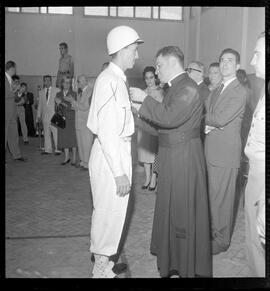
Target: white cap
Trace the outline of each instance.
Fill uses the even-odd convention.
[[[144,41],[142,40],[134,29],[128,26],[117,26],[110,31],[107,36],[107,46],[108,54],[110,55],[115,53],[127,46],[134,43],[143,43]]]

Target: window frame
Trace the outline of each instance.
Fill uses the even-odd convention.
[[[132,17],[124,16],[119,16],[118,13],[118,7],[122,7],[120,6],[104,6],[102,7],[107,7],[107,15],[91,15],[85,14],[85,7],[83,7],[83,17],[101,18],[110,19],[132,20],[154,21],[165,22],[174,22],[183,23],[184,21],[184,12],[185,6],[178,6],[182,8],[181,14],[181,19],[162,19],[160,18],[161,12],[160,14],[161,8],[162,6],[150,6],[151,8],[151,17],[136,17],[136,7],[144,7],[142,6],[132,6],[133,8],[133,15]],[[49,6],[41,6],[47,8],[46,14],[41,12],[41,7],[38,7],[39,12],[23,12],[21,11],[22,7],[5,7],[5,13],[9,13],[20,14],[18,13],[33,15],[37,14],[42,15],[49,15],[74,16],[74,6],[72,6],[72,14],[56,13],[50,13],[49,10]],[[158,18],[153,18],[154,13],[153,11],[153,7],[158,7]],[[115,7],[116,9],[116,16],[114,16],[110,15],[110,7]],[[9,11],[8,8],[19,8],[19,11]],[[59,7],[57,6],[51,6],[54,7]],[[90,7],[92,6],[88,6],[86,7]],[[192,18],[191,14],[190,17]],[[30,6],[33,7],[35,6]]]
[[[39,7],[38,8],[38,12],[23,12],[22,9],[24,7],[5,7],[5,12],[8,13],[13,13],[17,14],[21,13],[21,14],[38,15],[44,15],[49,16],[47,15],[52,15],[73,16],[74,14],[74,8],[72,5],[72,12],[71,14],[59,13],[50,13],[49,10],[49,6],[42,6],[42,7],[46,7],[47,9],[46,13],[42,13],[41,11],[41,7]],[[10,8],[19,8],[19,11],[17,12],[7,10]],[[56,7],[60,7],[58,6],[53,6]],[[35,7],[33,6],[32,6],[30,7]]]
[[[118,15],[118,7],[120,6],[114,6],[112,7],[116,7],[116,16],[113,16],[109,15],[110,14],[110,10],[109,7],[111,6],[106,6],[104,7],[108,7],[108,15],[106,16],[104,15],[89,15],[85,14],[85,10],[83,8],[83,17],[87,17],[112,19],[131,20],[137,20],[150,21],[169,22],[184,22],[184,6],[180,6],[182,9],[182,13],[181,20],[173,19],[161,19],[160,16],[160,6],[156,6],[158,7],[158,18],[153,18],[153,6],[149,6],[151,7],[151,16],[150,18],[142,17],[136,17],[135,14],[135,7],[137,6],[133,6],[133,17],[121,16]]]

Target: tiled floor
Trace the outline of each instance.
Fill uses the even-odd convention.
[[[7,153],[6,180],[6,277],[11,278],[88,278],[92,268],[90,260],[89,246],[90,218],[91,210],[89,180],[88,172],[73,167],[69,164],[65,166],[60,165],[64,156],[40,155],[38,138],[32,138],[29,145],[21,145],[22,152],[28,159],[27,163],[15,162]],[[153,278],[159,277],[156,265],[156,257],[152,256],[149,251],[152,224],[155,200],[155,193],[147,191],[143,191],[140,187],[143,181],[143,174],[139,166],[134,173],[135,193],[135,207],[123,253],[121,260],[128,262],[130,272],[120,276],[136,278],[142,277]],[[244,277],[248,275],[245,259],[244,215],[241,203],[240,205],[231,244],[227,252],[213,256],[213,277]]]

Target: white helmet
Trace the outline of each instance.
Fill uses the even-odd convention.
[[[144,41],[142,40],[134,29],[128,26],[117,26],[110,31],[107,36],[107,45],[108,53],[109,55],[113,54],[117,52],[123,48],[133,43],[143,43]]]

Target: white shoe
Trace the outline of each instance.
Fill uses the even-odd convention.
[[[113,265],[114,267],[114,262],[108,260],[108,257],[100,255],[95,255],[95,262],[94,267],[92,273],[92,278],[115,278],[116,276],[116,274],[112,271]]]
[[[92,278],[114,278],[118,276],[112,271],[114,264],[112,261],[109,261],[109,263],[105,268],[101,268],[95,264],[93,270],[92,274]]]

